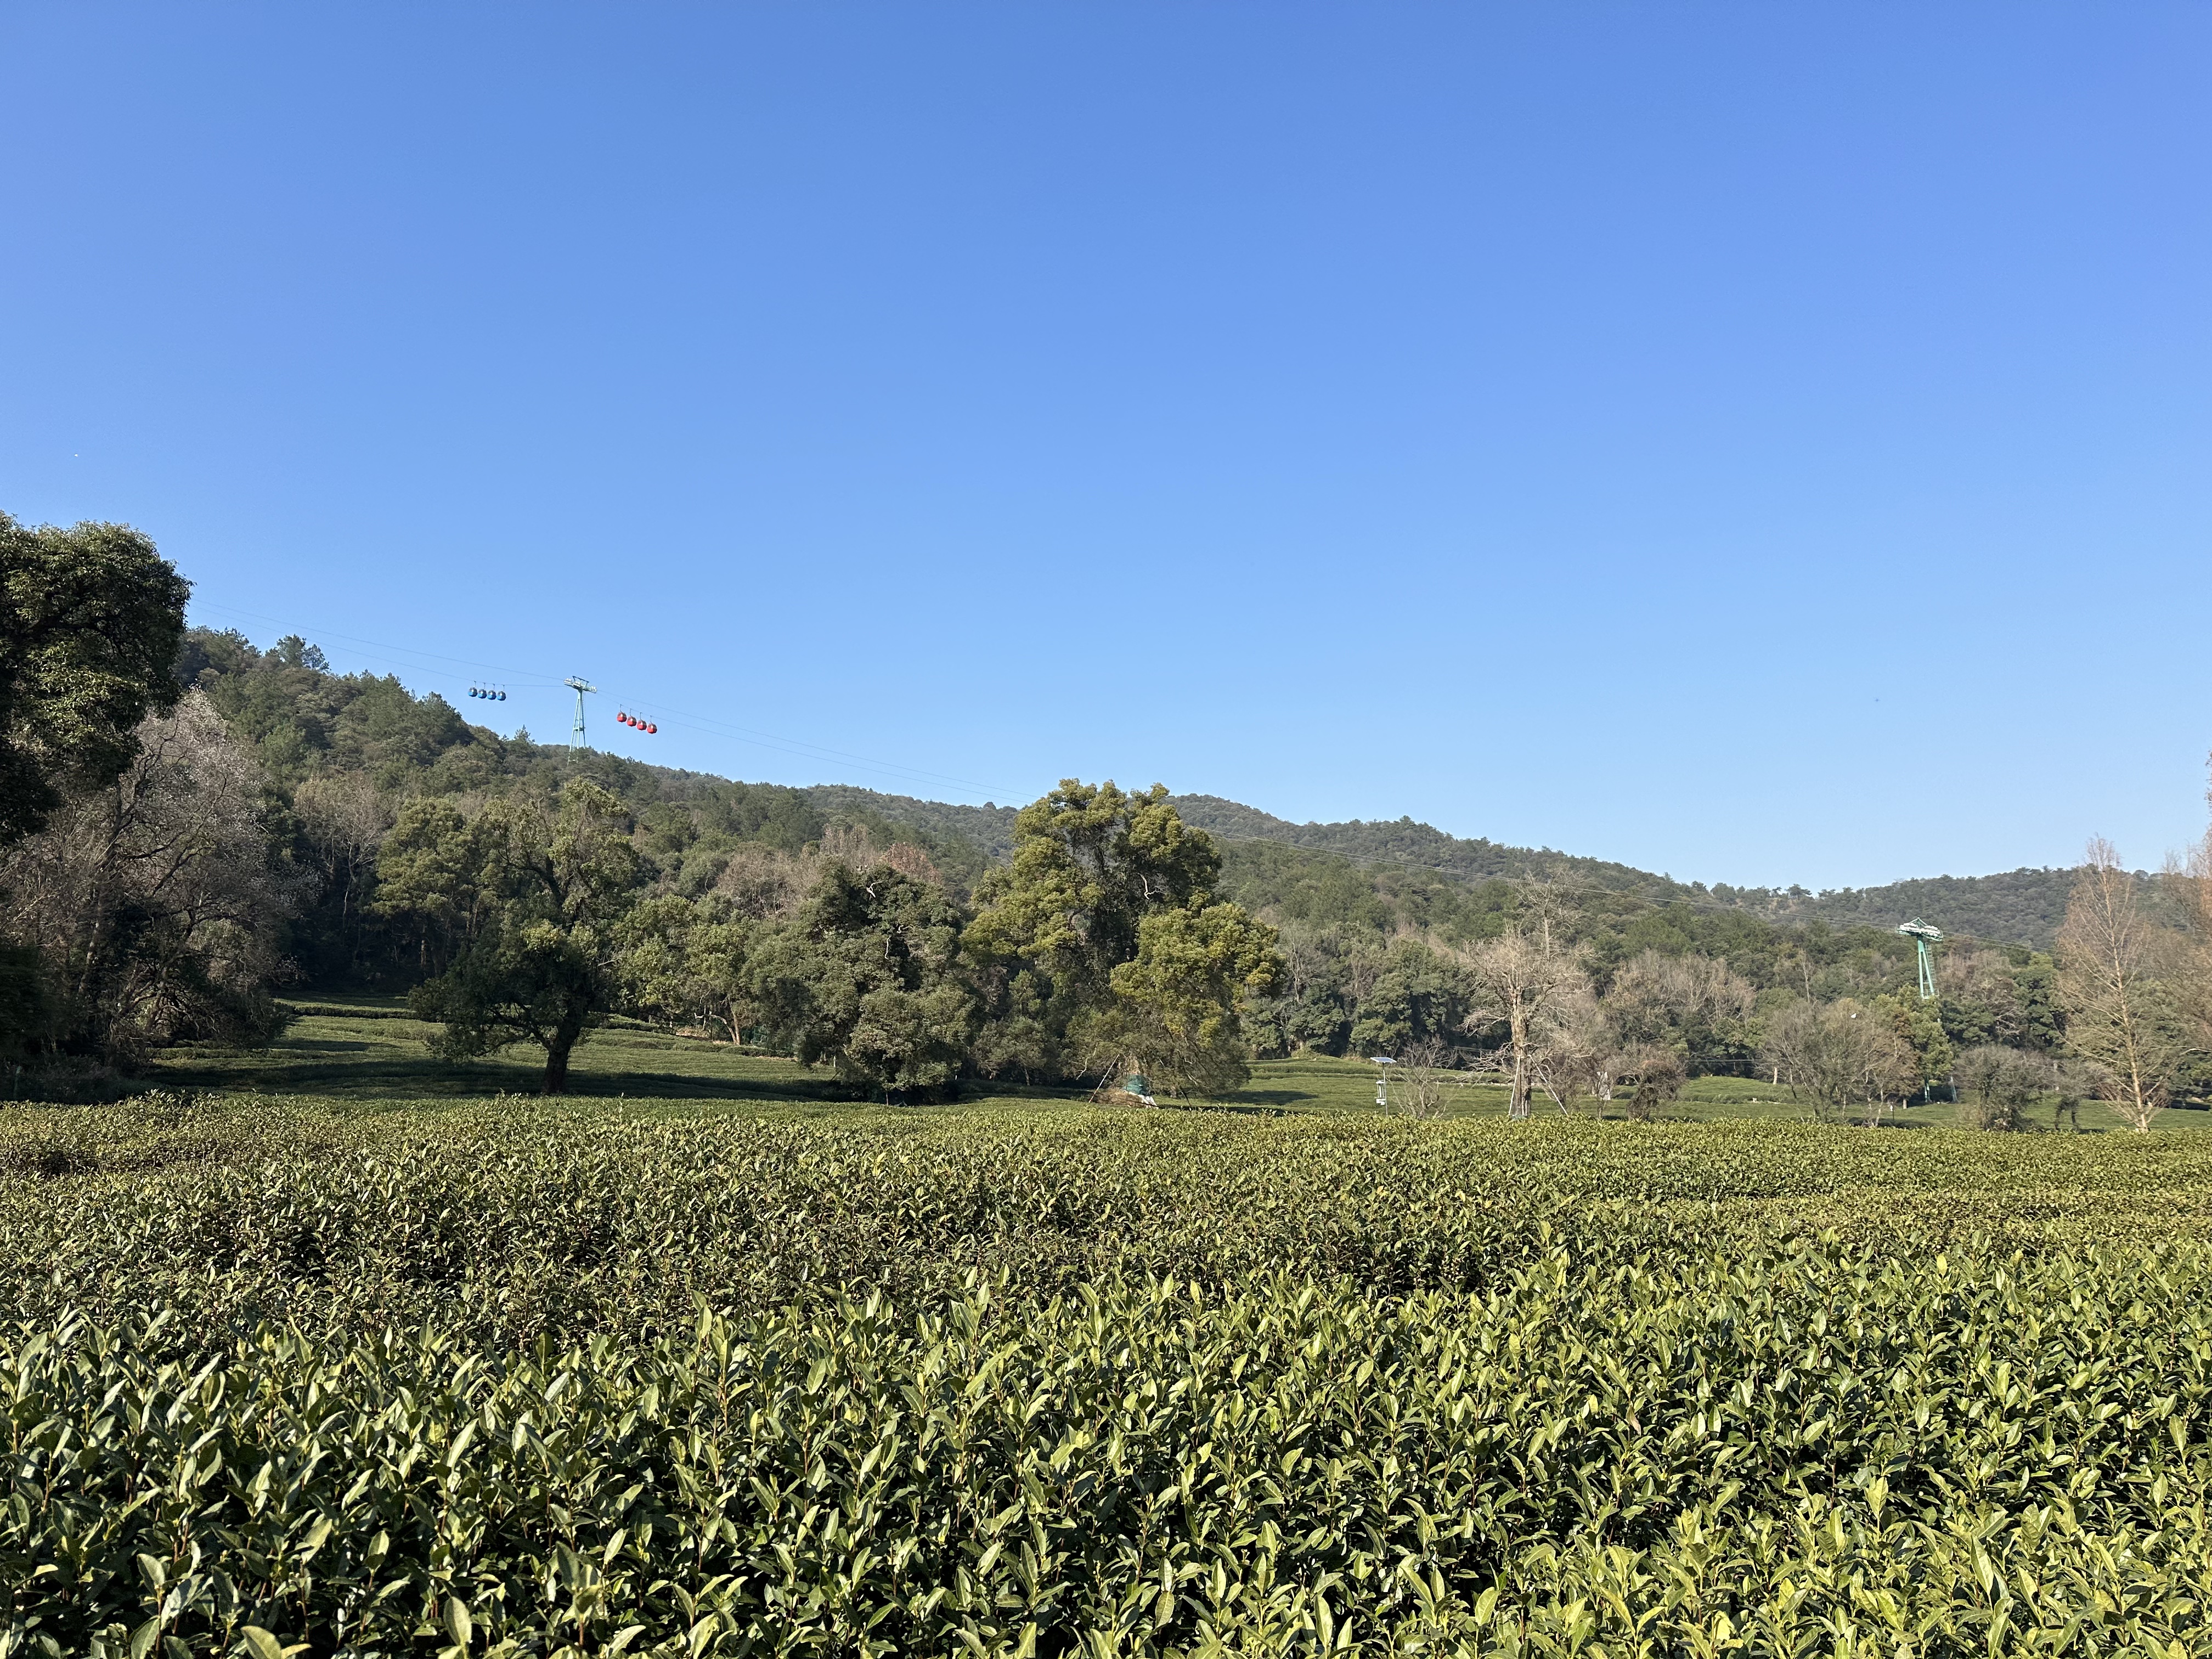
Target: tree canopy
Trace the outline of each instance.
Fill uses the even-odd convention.
[[[1018,815],[1010,863],[986,878],[977,894],[982,907],[968,934],[970,951],[1010,970],[1013,1016],[1028,1022],[1038,1064],[1103,1074],[1123,1063],[1157,1074],[1171,1088],[1221,1090],[1247,1075],[1242,1012],[1248,1000],[1272,993],[1283,974],[1273,929],[1212,893],[1222,864],[1211,836],[1184,823],[1161,784],[1140,793],[1069,780]]]
[[[745,970],[758,1019],[805,1064],[829,1061],[847,1085],[868,1092],[937,1091],[953,1083],[967,1063],[979,1018],[978,999],[964,972],[961,947],[962,914],[943,889],[880,863],[865,871],[838,864],[825,871],[788,927],[771,937]]]
[[[526,795],[494,799],[471,819],[438,804],[404,819],[387,848],[393,871],[388,905],[436,901],[459,938],[453,964],[411,994],[417,1016],[441,1024],[435,1048],[452,1058],[483,1054],[526,1040],[545,1050],[544,1092],[566,1092],[570,1054],[588,1026],[611,1008],[616,990],[619,924],[637,897],[641,867],[623,802],[593,782],[573,780],[553,799]]]
[[[119,775],[137,753],[137,726],[149,711],[174,707],[179,690],[170,672],[182,638],[189,585],[143,533],[125,526],[88,522],[70,528],[25,526],[0,512],[0,847],[40,830],[71,787],[98,787]]]

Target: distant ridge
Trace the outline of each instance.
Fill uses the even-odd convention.
[[[1510,847],[1480,839],[1458,838],[1409,817],[1389,821],[1294,824],[1237,802],[1201,794],[1172,798],[1185,819],[1225,838],[1283,842],[1358,859],[1384,860],[1437,871],[1468,882],[1528,878],[1577,883],[1616,891],[1638,893],[1656,900],[1706,898],[1706,890],[1620,864],[1540,849]]]
[[[1742,907],[1777,921],[1820,921],[1838,927],[1859,925],[1895,927],[1899,920],[1919,916],[1956,935],[2049,950],[2063,921],[2075,876],[2071,868],[2024,868],[1979,877],[1944,876],[1908,879],[1871,888],[1832,890],[1816,894],[1766,890],[1714,890]]]
[[[1812,891],[1686,883],[1616,862],[1453,836],[1415,820],[1295,823],[1225,798],[1195,793],[1171,798],[1185,819],[1228,841],[1273,842],[1359,860],[1414,867],[1469,885],[1492,879],[1537,879],[1591,886],[1650,901],[1738,908],[1771,921],[1890,928],[1918,916],[1959,937],[2048,950],[2064,914],[2074,877],[2070,869],[2026,868],[1984,876],[1917,878],[1873,887]],[[817,785],[801,792],[825,814],[864,812],[935,836],[968,842],[995,862],[1010,855],[1016,807],[934,802],[842,785]]]

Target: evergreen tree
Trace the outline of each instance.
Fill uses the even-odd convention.
[[[410,1000],[417,1016],[442,1026],[432,1047],[449,1059],[482,1054],[526,1040],[545,1050],[544,1093],[566,1093],[571,1053],[587,1029],[602,1018],[615,998],[621,921],[636,898],[643,871],[622,801],[592,781],[575,779],[555,799],[527,796],[495,799],[471,820],[452,811],[426,816],[410,826],[410,838],[392,848],[386,902],[398,903],[418,892],[446,906],[463,924],[459,955],[447,970],[416,988]]]
[[[170,672],[181,641],[189,585],[139,532],[116,524],[82,523],[70,529],[25,526],[0,512],[0,847],[40,829],[70,789],[97,788],[115,781],[139,751],[135,731],[147,713],[174,707],[180,690]]]
[[[752,1002],[769,1034],[809,1065],[828,1061],[847,1085],[869,1092],[937,1091],[954,1083],[967,1060],[978,1020],[977,995],[963,972],[960,912],[941,888],[880,864],[862,872],[836,863],[824,872],[790,926],[765,941],[745,970]]]

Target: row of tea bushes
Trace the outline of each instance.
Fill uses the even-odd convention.
[[[0,1112],[0,1316],[122,1323],[158,1302],[179,1310],[179,1329],[247,1328],[264,1319],[358,1328],[417,1323],[428,1296],[454,1333],[504,1345],[592,1332],[664,1333],[687,1324],[696,1294],[723,1310],[764,1310],[854,1285],[879,1287],[903,1305],[955,1292],[971,1272],[1005,1276],[1012,1295],[1048,1297],[1119,1272],[1224,1284],[1263,1270],[1348,1279],[1383,1294],[1480,1287],[1559,1243],[1582,1261],[1623,1264],[1735,1237],[1748,1244],[1831,1231],[1866,1248],[1918,1258],[1948,1247],[2047,1249],[2203,1236],[2212,1186],[2212,1151],[2191,1137],[2003,1137],[1748,1126],[1301,1121],[1108,1111],[991,1115],[876,1114],[847,1123],[548,1108],[519,1101],[420,1113],[337,1113],[260,1100],[210,1103],[167,1098],[113,1108]]]
[[[0,1111],[0,1382],[9,1414],[9,1487],[0,1510],[1,1654],[616,1652],[1304,1652],[1906,1655],[2209,1652],[2204,1496],[2212,1158],[2192,1137],[1981,1137],[1750,1126],[1256,1121],[1219,1115],[878,1113],[810,1121],[503,1101],[425,1113],[156,1097],[112,1108]]]
[[[1019,1654],[1437,1652],[1497,1655],[2198,1655],[2212,1650],[2205,1444],[2212,1344],[2206,1247],[2193,1243],[1902,1264],[1831,1242],[1595,1267],[1554,1247],[1476,1291],[1376,1297],[1358,1285],[1267,1273],[1223,1288],[1133,1277],[1014,1307],[984,1281],[916,1312],[848,1297],[735,1318],[702,1311],[681,1334],[490,1353],[439,1327],[362,1337],[265,1328],[181,1363],[165,1322],[18,1331],[0,1351],[10,1454],[0,1547],[9,1654],[614,1653]]]

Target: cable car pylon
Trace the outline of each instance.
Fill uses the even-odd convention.
[[[576,707],[569,746],[570,752],[587,747],[584,698],[586,694],[595,694],[598,689],[586,680],[572,676],[562,682],[577,694]]]
[[[1932,945],[1945,939],[1942,931],[1917,919],[1899,926],[1896,931],[1912,939],[1916,948],[1919,997],[1922,1001],[1935,1000],[1936,994]]]

